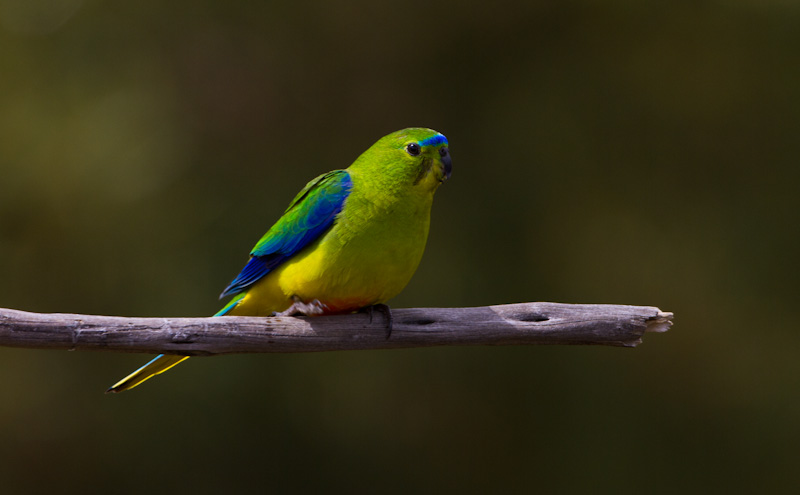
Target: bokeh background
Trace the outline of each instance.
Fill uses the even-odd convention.
[[[652,305],[675,313],[675,325],[667,334],[649,335],[637,349],[586,347],[483,347],[293,355],[249,355],[194,359],[129,394],[104,396],[105,388],[149,358],[143,355],[0,349],[0,482],[4,495],[79,490],[86,493],[631,493],[786,492],[797,486],[800,433],[800,336],[798,332],[798,157],[800,153],[800,3],[787,0],[639,1],[247,2],[241,1],[109,2],[70,0],[0,0],[0,306],[26,310],[142,316],[209,316],[221,306],[216,297],[242,266],[249,249],[307,180],[330,169],[345,167],[380,136],[407,126],[428,126],[447,134],[454,162],[454,176],[437,193],[429,245],[417,275],[392,306],[462,306],[531,301]]]

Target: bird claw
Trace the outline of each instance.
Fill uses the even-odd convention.
[[[387,304],[380,303],[362,308],[361,312],[367,312],[369,316],[369,323],[371,324],[373,320],[373,314],[376,310],[381,312],[385,315],[387,324],[386,339],[387,341],[390,337],[392,332],[393,324],[393,316],[390,308]]]
[[[324,314],[329,310],[328,306],[316,299],[307,304],[298,298],[296,296],[292,305],[282,312],[273,312],[271,316],[316,316]],[[366,312],[369,316],[369,322],[373,323],[373,315],[374,311],[381,311],[385,316],[387,326],[386,333],[386,341],[390,338],[392,331],[394,318],[389,306],[381,303],[362,308],[359,312]]]
[[[273,316],[316,316],[324,314],[328,308],[325,304],[316,299],[315,299],[309,303],[304,302],[298,298],[294,298],[293,304],[285,310],[281,312],[273,312]]]

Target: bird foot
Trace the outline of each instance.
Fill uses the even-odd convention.
[[[372,323],[373,319],[373,315],[374,311],[378,311],[382,312],[385,316],[387,325],[386,337],[387,341],[390,338],[393,326],[393,316],[391,310],[389,306],[381,303],[369,306],[363,308],[358,312],[366,312],[369,316],[369,322]]]
[[[293,304],[287,309],[281,312],[274,312],[272,316],[316,316],[324,314],[329,309],[326,305],[315,299],[309,303],[305,303],[298,298],[294,298]]]

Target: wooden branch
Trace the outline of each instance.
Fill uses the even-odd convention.
[[[387,340],[387,317],[377,310],[372,316],[362,313],[336,316],[304,317],[227,317],[179,318],[138,318],[68,314],[42,314],[0,308],[0,345],[9,347],[177,354],[197,356],[233,353],[288,352],[383,349],[453,345],[587,344],[633,347],[640,343],[644,332],[665,332],[671,327],[673,315],[653,307],[614,305],[589,305],[546,303],[523,303],[471,308],[420,308],[392,310],[393,329]]]

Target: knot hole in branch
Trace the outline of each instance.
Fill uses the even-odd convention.
[[[431,324],[436,323],[436,319],[424,318],[415,318],[402,321],[403,324],[413,325],[417,325],[422,326]]]
[[[515,315],[514,316],[518,321],[533,322],[540,322],[549,321],[549,317],[545,315],[540,313],[533,312],[531,313],[526,313]]]

